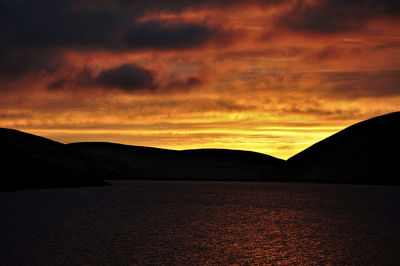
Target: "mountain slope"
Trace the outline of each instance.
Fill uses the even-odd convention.
[[[348,183],[383,184],[400,184],[400,171],[398,166],[400,149],[400,112],[396,112],[374,118],[355,124],[315,144],[303,151],[288,159],[283,176],[292,179],[314,181]]]
[[[102,178],[97,173],[102,170],[98,168],[98,164],[92,157],[75,151],[63,144],[41,137],[11,129],[0,128],[0,145],[1,167],[0,190],[10,190],[24,188],[35,188],[96,185],[103,184]]]
[[[269,170],[283,163],[283,160],[259,153],[245,151],[214,149],[204,149],[179,151],[155,148],[96,142],[88,142],[84,143],[74,143],[67,145],[78,151],[96,156],[100,161],[116,174],[115,178],[134,179],[178,179],[201,180],[261,180],[263,176],[268,176]]]
[[[0,128],[0,166],[2,170],[0,180],[0,190],[9,190],[23,188],[59,187],[103,184],[103,179],[149,179],[216,180],[290,180],[347,183],[380,184],[400,184],[400,172],[397,166],[400,148],[400,111],[360,122],[337,133],[301,152],[286,161],[255,152],[217,149],[204,149],[179,151],[147,147],[143,147],[109,143],[94,142],[63,144],[44,138],[15,130]]]
[[[41,137],[11,129],[0,128],[0,191],[5,191],[28,188],[64,187],[73,186],[99,185],[104,184],[103,179],[170,179],[205,180],[261,180],[263,176],[268,175],[270,169],[282,164],[283,160],[254,152],[211,149],[178,151],[147,147],[142,147],[108,143],[85,143],[63,144]]]

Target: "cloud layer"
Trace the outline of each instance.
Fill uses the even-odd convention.
[[[368,117],[398,110],[400,97],[400,2],[396,0],[231,0],[173,1],[106,0],[102,1],[48,0],[3,0],[0,4],[0,116],[1,126],[32,130],[46,136],[55,136],[61,141],[75,140],[81,137],[105,136],[111,132],[117,136],[112,141],[145,145],[177,148],[210,147],[225,147],[250,149],[285,157],[344,126]]]

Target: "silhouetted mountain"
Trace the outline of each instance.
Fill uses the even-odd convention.
[[[397,164],[400,147],[400,111],[364,121],[349,127],[314,145],[289,159],[286,163],[282,160],[263,154],[246,151],[215,149],[186,150],[182,151],[108,143],[94,142],[63,144],[41,137],[10,129],[0,129],[1,175],[0,182],[0,190],[9,190],[23,188],[63,187],[67,186],[102,185],[104,179],[150,179],[214,180],[269,180],[286,181],[290,180],[345,183],[382,184],[400,184],[400,176]]]
[[[0,190],[11,190],[23,188],[34,188],[57,187],[76,186],[97,185],[104,184],[101,177],[102,169],[97,168],[99,164],[92,157],[75,151],[65,145],[45,138],[22,132],[16,130],[0,128],[1,177],[0,180]]]
[[[96,156],[97,160],[101,161],[102,165],[107,166],[108,170],[114,173],[114,176],[109,178],[126,179],[179,179],[202,180],[262,180],[262,176],[268,176],[271,169],[283,163],[285,161],[270,156],[258,153],[246,151],[215,149],[204,149],[179,151],[155,148],[96,142],[89,142],[85,143],[73,143],[67,145],[78,151]]]
[[[179,179],[202,180],[261,180],[263,176],[268,175],[270,169],[285,162],[273,157],[254,152],[212,149],[179,151],[155,148],[134,146],[110,143],[83,143],[63,144],[41,137],[11,129],[0,128],[0,139],[1,165],[2,171],[0,181],[0,190],[12,190],[26,188],[38,188],[76,186],[97,185],[104,184],[103,179]]]
[[[286,166],[285,173],[281,172],[282,177],[298,180],[345,183],[382,184],[400,184],[399,156],[400,150],[400,112],[395,112],[364,121],[351,126],[313,145],[307,149],[288,159]]]

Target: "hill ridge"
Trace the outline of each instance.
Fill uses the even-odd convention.
[[[3,174],[0,180],[1,190],[25,188],[94,185],[104,184],[104,179],[130,179],[187,180],[296,181],[367,184],[391,184],[400,185],[400,180],[397,167],[398,161],[396,155],[400,150],[400,111],[368,119],[352,125],[315,144],[293,156],[286,161],[269,155],[250,151],[211,148],[180,150],[175,150],[152,147],[130,145],[110,142],[80,142],[64,144],[43,137],[13,129],[0,128],[0,149],[3,158],[2,163]]]
[[[355,183],[384,184],[399,184],[400,182],[396,175],[396,158],[392,156],[400,151],[400,111],[387,114],[371,118],[352,125],[332,135],[289,158],[285,166],[285,178],[309,180],[324,182]]]

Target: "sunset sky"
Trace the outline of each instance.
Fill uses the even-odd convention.
[[[0,0],[0,127],[14,128],[53,139],[64,143],[80,141],[108,141],[136,145],[177,149],[206,148],[225,148],[257,151],[285,159],[318,141],[354,123],[377,115],[400,110],[400,0],[204,0],[200,1],[120,0]]]

